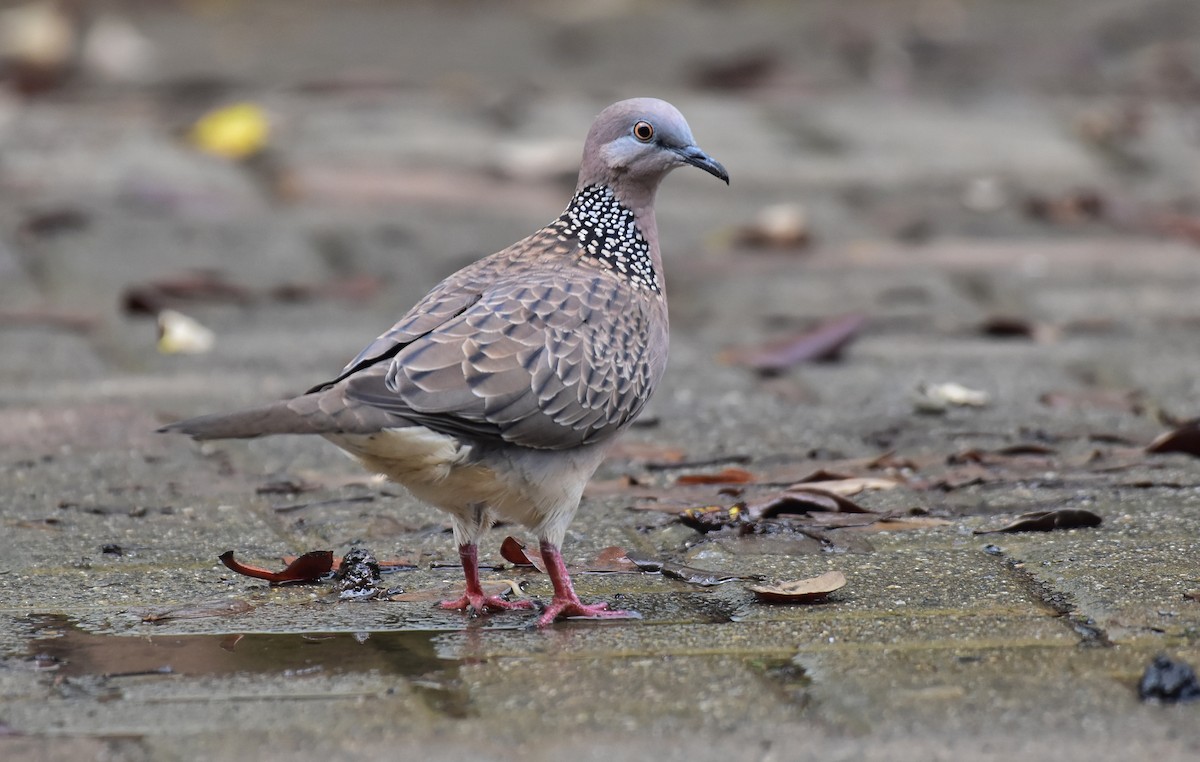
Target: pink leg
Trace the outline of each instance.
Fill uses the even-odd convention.
[[[458,599],[440,602],[440,607],[444,609],[471,610],[475,613],[482,613],[489,610],[494,611],[516,609],[531,609],[535,605],[529,600],[508,601],[498,596],[485,596],[479,578],[477,546],[473,543],[459,545],[459,552],[466,582],[466,589],[464,595]]]
[[[552,601],[544,610],[538,622],[538,626],[547,626],[559,618],[641,618],[636,612],[609,609],[608,604],[603,602],[591,605],[584,605],[575,592],[565,564],[558,548],[543,540],[540,545],[540,551],[553,585],[554,593]]]

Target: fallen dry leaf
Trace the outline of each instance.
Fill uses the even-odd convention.
[[[860,313],[853,313],[821,322],[815,327],[798,335],[773,341],[757,346],[729,350],[721,354],[719,358],[722,362],[745,366],[765,374],[779,373],[800,363],[836,359],[847,345],[854,340],[867,323],[867,316]]]
[[[679,476],[676,480],[676,484],[681,486],[715,484],[743,484],[755,481],[755,476],[747,470],[735,467],[729,467],[717,472],[709,473],[687,474]]]
[[[815,511],[823,511],[849,513],[872,513],[868,510],[842,495],[814,488],[807,483],[772,495],[767,495],[745,505],[746,512],[751,519],[770,518],[783,514],[809,513]]]
[[[1044,343],[1049,343],[1058,337],[1058,330],[1053,326],[1017,316],[1000,314],[989,316],[979,326],[979,332],[985,336],[1000,338],[1029,338]]]
[[[375,562],[379,568],[380,572],[385,574],[394,572],[415,570],[420,568],[418,563],[414,560],[405,558],[393,559]],[[293,563],[300,557],[291,555],[281,556],[281,560],[286,566]],[[332,565],[331,571],[336,573],[340,571],[344,560],[335,558]]]
[[[220,272],[212,270],[193,270],[177,275],[128,286],[121,297],[124,311],[130,314],[156,315],[165,309],[177,307],[184,304],[207,303],[247,304],[254,300],[254,294],[247,288],[229,281]]]
[[[1061,509],[1052,511],[1040,511],[1023,514],[1011,523],[1002,527],[986,530],[975,530],[973,534],[1009,533],[1031,531],[1046,531],[1099,526],[1102,522],[1102,518],[1096,514],[1083,509]]]
[[[318,282],[294,282],[281,284],[268,289],[264,294],[271,300],[286,303],[298,303],[324,299],[330,299],[353,302],[360,302],[372,299],[384,285],[383,279],[376,275],[364,273]]]
[[[546,572],[545,564],[539,553],[527,553],[527,545],[519,540],[512,536],[507,536],[502,543],[500,552],[503,558],[516,566],[525,567],[531,567],[542,573]]]
[[[817,577],[801,580],[782,582],[771,585],[756,585],[747,587],[761,603],[815,603],[824,601],[829,594],[845,586],[847,582],[845,576],[840,571],[831,571]]]
[[[245,565],[235,560],[233,550],[220,554],[219,559],[226,567],[239,574],[268,581],[273,585],[293,583],[314,582],[332,571],[334,561],[332,551],[312,551],[297,558],[282,571],[276,572],[261,568]]]
[[[1167,453],[1183,453],[1196,457],[1200,457],[1200,418],[1187,421],[1176,428],[1159,436],[1146,447],[1147,452],[1156,454]]]

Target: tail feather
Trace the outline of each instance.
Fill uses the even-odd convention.
[[[373,433],[382,429],[400,427],[412,424],[397,416],[378,409],[348,401],[338,388],[231,413],[205,415],[169,424],[160,428],[158,432],[176,432],[186,434],[197,440],[248,438],[279,434]]]

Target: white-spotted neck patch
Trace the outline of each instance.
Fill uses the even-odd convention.
[[[558,220],[559,232],[565,239],[576,238],[585,256],[626,280],[635,287],[661,294],[661,284],[650,254],[650,245],[637,226],[634,212],[620,203],[609,187],[600,185],[590,185],[581,189]]]

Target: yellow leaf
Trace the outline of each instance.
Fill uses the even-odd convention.
[[[252,103],[244,102],[223,107],[209,112],[198,120],[191,129],[188,140],[205,153],[232,159],[243,159],[258,153],[266,146],[269,133],[268,119],[263,109]]]

